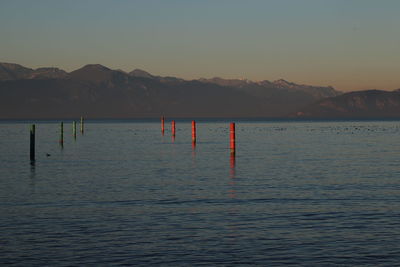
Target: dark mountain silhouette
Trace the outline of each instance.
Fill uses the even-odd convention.
[[[173,77],[165,77],[155,76],[142,70],[135,70],[129,73],[118,70],[113,70],[98,64],[90,64],[69,73],[56,68],[42,68],[34,70],[16,64],[0,63],[0,118],[70,118],[82,116],[93,118],[117,118],[158,117],[162,115],[172,117],[283,117],[298,110],[302,107],[325,97],[335,96],[340,94],[331,87],[320,87],[299,85],[281,80],[273,82],[266,81],[256,82],[245,80],[227,80],[219,78],[193,80],[189,81]]]
[[[302,107],[308,103],[312,103],[320,99],[339,95],[342,94],[331,87],[321,87],[305,85],[300,85],[288,82],[282,79],[272,82],[266,80],[258,82],[254,82],[249,80],[239,79],[224,79],[216,77],[211,79],[200,79],[201,82],[217,84],[223,86],[231,87],[264,101],[264,104],[268,106],[271,116],[276,116],[280,117],[288,115],[293,110]]]
[[[112,70],[106,67],[99,64],[89,64],[77,70],[71,72],[68,76],[71,79],[79,81],[84,81],[96,83],[96,84],[101,83],[105,83],[117,80],[125,80],[128,78],[127,74],[119,70]]]
[[[42,68],[35,69],[35,70],[21,66],[21,65],[10,63],[0,63],[0,81],[8,80],[29,79],[37,79],[60,78],[64,78],[67,76],[67,72],[64,71],[57,68],[50,67]]]
[[[0,80],[9,80],[24,79],[28,77],[33,71],[32,69],[26,68],[22,66],[17,64],[7,63],[0,63]]]
[[[294,83],[292,83],[282,79],[272,82],[267,80],[256,82],[251,81],[246,79],[224,79],[217,77],[215,77],[211,79],[199,79],[203,82],[214,83],[223,86],[228,86],[233,87],[240,88],[256,96],[263,96],[267,97],[279,93],[296,93],[300,94],[304,93],[304,95],[310,97],[318,99],[323,98],[335,96],[342,94],[330,86],[326,87],[305,85],[301,85]]]
[[[364,91],[352,92],[335,97],[324,99],[305,107],[294,114],[293,117],[310,118],[400,118],[400,91],[398,90],[393,91],[371,90]]]
[[[147,72],[143,70],[139,69],[136,69],[132,71],[128,74],[133,77],[150,78],[154,78],[154,76]]]

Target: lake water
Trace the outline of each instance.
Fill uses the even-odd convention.
[[[168,266],[213,265],[230,266],[235,264],[273,266],[400,266],[400,121],[297,122],[279,121],[237,121],[236,122],[236,157],[231,159],[229,148],[229,121],[198,121],[197,126],[197,146],[191,147],[191,121],[177,121],[176,139],[172,141],[169,121],[162,137],[159,121],[87,121],[84,136],[79,133],[74,141],[71,122],[64,123],[65,139],[63,150],[59,144],[59,125],[53,121],[36,123],[36,163],[31,165],[29,159],[29,122],[0,122],[0,266],[104,266],[117,265]]]

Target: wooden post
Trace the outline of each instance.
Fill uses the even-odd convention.
[[[63,125],[63,122],[61,122],[60,125],[60,138],[59,142],[62,147],[64,142]]]
[[[84,121],[83,117],[81,117],[80,122],[80,129],[82,135],[84,132]]]
[[[30,130],[30,158],[31,162],[35,161],[35,124],[32,124]]]
[[[230,123],[230,150],[231,154],[235,154],[235,123]]]
[[[76,138],[76,121],[73,121],[73,136],[75,140]]]
[[[175,137],[176,133],[176,127],[175,120],[172,120],[171,125],[172,123],[172,136]]]
[[[193,119],[192,124],[192,143],[195,144],[196,142],[196,123]]]
[[[164,124],[165,122],[165,118],[163,115],[161,118],[161,127],[162,135],[164,135],[165,128]]]

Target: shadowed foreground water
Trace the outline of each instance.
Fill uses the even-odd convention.
[[[254,122],[238,121],[236,125],[237,154],[234,163],[229,154],[229,122],[197,122],[197,146],[192,149],[190,121],[178,121],[176,139],[172,141],[169,122],[167,122],[165,136],[161,136],[159,122],[87,122],[84,136],[78,135],[75,142],[72,136],[72,123],[64,123],[65,139],[63,150],[58,143],[58,124],[49,122],[36,124],[36,163],[31,166],[29,162],[29,123],[0,122],[0,264],[9,266],[134,265],[212,265],[255,264],[267,266],[400,266],[400,122]]]

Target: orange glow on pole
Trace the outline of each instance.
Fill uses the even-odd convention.
[[[175,121],[174,120],[171,122],[172,126],[172,135],[174,138],[176,134],[176,130]]]
[[[192,124],[192,143],[195,144],[196,142],[196,123],[193,119]]]

